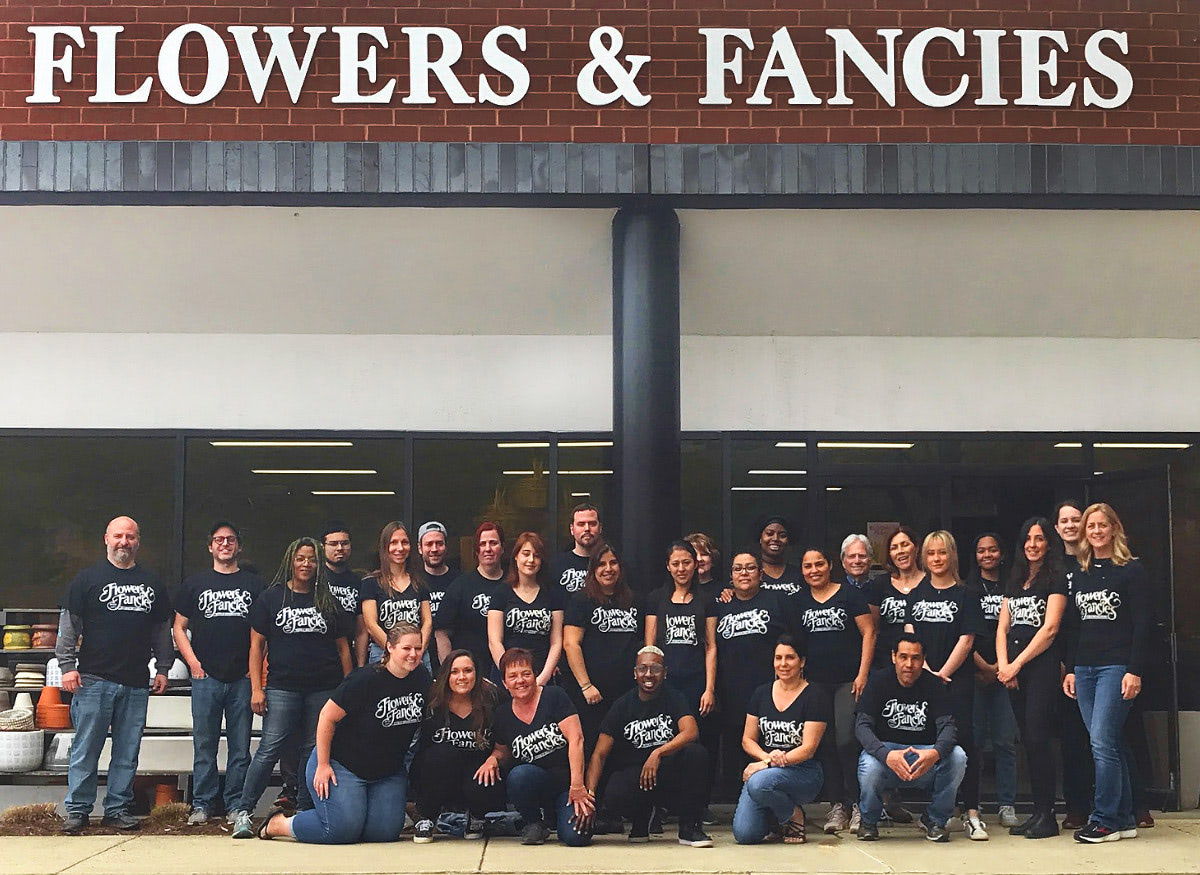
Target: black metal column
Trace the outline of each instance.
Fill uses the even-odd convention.
[[[613,220],[613,411],[615,499],[606,515],[605,528],[619,546],[632,586],[643,591],[661,584],[665,575],[664,550],[669,541],[681,535],[679,222],[673,209],[620,209]]]

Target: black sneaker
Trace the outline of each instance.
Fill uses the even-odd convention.
[[[486,824],[485,820],[472,815],[468,815],[467,825],[464,832],[464,839],[471,840],[483,839]]]
[[[700,818],[702,826],[712,826],[717,825],[719,821],[716,815],[709,807],[705,807],[702,812]]]
[[[1120,831],[1107,828],[1096,822],[1089,822],[1086,826],[1074,832],[1074,840],[1081,843],[1101,843],[1121,840],[1122,836]]]
[[[878,824],[871,824],[861,821],[857,831],[858,840],[863,841],[876,841],[880,838]]]
[[[592,835],[603,835],[612,834],[619,835],[624,833],[624,827],[621,818],[607,813],[598,813],[593,822]]]
[[[649,832],[653,835],[659,836],[663,835],[663,829],[664,811],[660,807],[655,806],[652,811],[649,823]]]
[[[540,845],[544,844],[550,834],[549,829],[540,821],[526,825],[522,833],[521,840],[522,845]]]
[[[943,843],[950,841],[950,834],[944,825],[937,824],[930,820],[926,814],[923,814],[920,819],[920,825],[925,832],[927,840],[934,842]]]
[[[69,835],[80,835],[89,827],[89,817],[84,814],[67,814],[60,829],[61,833]]]
[[[685,826],[681,823],[678,836],[678,840],[679,844],[692,847],[702,848],[713,847],[714,843],[711,837],[704,832],[700,825],[696,824]]]
[[[119,812],[112,815],[105,815],[101,822],[102,826],[114,828],[124,831],[131,831],[139,829],[141,825],[140,820],[127,812]]]
[[[896,824],[907,824],[913,822],[913,814],[900,802],[899,798],[893,796],[884,803],[883,813],[885,818]]]
[[[632,843],[645,843],[649,841],[650,833],[650,821],[653,815],[649,818],[641,819],[631,821],[631,827],[628,836],[628,841]]]
[[[428,819],[422,819],[416,825],[413,839],[414,843],[430,843],[434,841],[436,831],[433,821]]]

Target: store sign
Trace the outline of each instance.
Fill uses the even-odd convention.
[[[56,85],[77,76],[76,48],[95,52],[94,84],[89,104],[146,104],[157,86],[171,102],[197,106],[217,99],[229,82],[233,65],[228,38],[256,103],[262,103],[271,75],[281,75],[293,105],[301,99],[319,45],[337,44],[339,91],[328,99],[334,105],[406,104],[429,105],[440,101],[429,90],[435,79],[451,104],[517,105],[530,89],[530,73],[521,56],[528,44],[526,29],[504,25],[490,29],[481,41],[481,60],[489,70],[466,82],[453,70],[465,51],[461,36],[448,27],[399,27],[407,46],[407,93],[399,94],[399,79],[380,69],[379,54],[393,45],[384,26],[307,26],[294,44],[294,26],[261,27],[266,44],[261,43],[258,26],[236,25],[219,28],[192,23],[173,28],[158,47],[157,77],[145,75],[134,88],[120,92],[117,85],[124,26],[42,25],[26,28],[33,35],[34,69],[29,104],[59,104]],[[847,92],[847,76],[856,70],[888,106],[896,106],[898,83],[922,106],[941,108],[960,105],[976,79],[975,106],[1065,107],[1073,105],[1080,92],[1083,105],[1112,110],[1125,104],[1133,92],[1133,75],[1120,59],[1130,52],[1126,32],[1104,29],[1089,34],[1082,46],[1071,46],[1066,31],[1049,29],[953,29],[935,26],[906,34],[901,28],[878,28],[874,35],[883,42],[882,60],[849,28],[825,29],[835,63],[834,92],[818,96],[811,86],[802,57],[787,28],[776,29],[768,44],[754,39],[749,28],[697,28],[705,62],[704,90],[695,97],[699,106],[729,106],[735,101],[726,93],[731,84],[755,83],[753,93],[738,101],[750,106],[772,106],[777,98],[767,93],[777,82],[786,85],[788,106],[850,106],[855,102]],[[576,76],[577,95],[594,107],[622,101],[639,108],[654,100],[643,84],[651,56],[624,52],[624,38],[620,30],[605,25],[592,31],[589,42],[590,57]],[[973,73],[963,72],[951,90],[936,91],[926,79],[926,54],[932,45],[966,59],[971,42]],[[207,69],[200,88],[186,89],[180,63],[191,43],[202,47]],[[1020,51],[1019,92],[1007,95],[1001,85],[1001,47],[1015,43]],[[1071,82],[1060,81],[1059,58],[1082,53],[1088,73]]]

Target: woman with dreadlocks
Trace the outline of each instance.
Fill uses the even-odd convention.
[[[254,838],[251,816],[269,780],[286,740],[295,731],[301,732],[301,763],[306,763],[314,746],[318,717],[327,700],[353,666],[346,637],[352,629],[351,619],[344,613],[329,587],[322,548],[317,540],[305,537],[290,543],[271,585],[259,596],[250,610],[251,634],[250,654],[251,704],[253,712],[265,716],[261,740],[247,773],[235,818],[234,838]],[[302,810],[313,807],[307,784],[300,784],[297,807]],[[270,653],[269,680],[264,690],[263,669],[265,651]]]

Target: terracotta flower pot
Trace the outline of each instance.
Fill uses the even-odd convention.
[[[39,708],[50,705],[62,705],[61,690],[58,686],[45,686],[40,695],[38,705]]]
[[[179,789],[175,784],[165,783],[158,783],[155,790],[154,807],[158,807],[179,801]]]

